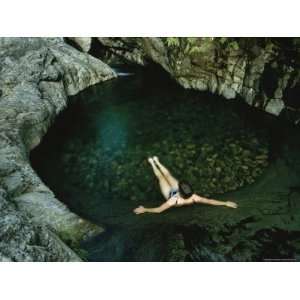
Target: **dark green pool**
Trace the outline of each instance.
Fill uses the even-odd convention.
[[[33,166],[44,181],[72,211],[106,228],[106,232],[92,241],[82,246],[87,259],[100,261],[157,260],[260,260],[273,258],[296,259],[300,248],[299,239],[300,235],[299,214],[300,207],[298,178],[300,162],[298,152],[299,133],[296,129],[269,116],[255,112],[236,100],[229,101],[206,93],[187,91],[176,85],[165,75],[155,71],[136,71],[134,76],[122,77],[90,88],[71,99],[72,103],[59,117],[42,142],[32,153],[31,157]],[[131,212],[137,205],[158,206],[162,200],[156,180],[147,162],[149,155],[157,155],[176,177],[190,181],[198,193],[205,196],[236,201],[240,205],[237,210],[220,207],[198,206],[173,209],[161,215],[135,215]]]

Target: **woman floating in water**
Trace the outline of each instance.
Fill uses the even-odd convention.
[[[220,206],[225,206],[233,208],[237,208],[237,204],[233,202],[227,201],[219,201],[205,198],[193,193],[191,186],[187,183],[183,182],[179,182],[172,176],[167,168],[160,163],[158,158],[155,155],[153,158],[149,158],[148,160],[152,167],[154,173],[158,179],[161,191],[166,200],[163,204],[158,207],[152,208],[146,208],[142,206],[137,207],[134,211],[136,214],[149,213],[160,213],[174,206],[177,207],[187,205],[191,205],[195,203],[199,203]]]

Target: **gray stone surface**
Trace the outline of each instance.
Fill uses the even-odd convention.
[[[82,51],[88,53],[91,47],[92,38],[90,37],[69,37],[66,39],[68,39],[74,42],[80,47]]]
[[[0,261],[70,261],[77,261],[81,259],[68,247],[48,228],[33,222],[29,216],[18,210],[12,201],[7,201],[8,197],[4,190],[0,189],[0,196]]]
[[[122,57],[128,61],[142,65],[146,65],[150,60],[160,65],[180,84],[185,88],[190,88],[202,91],[207,90],[223,96],[228,99],[240,98],[250,105],[266,111],[277,116],[285,109],[291,109],[287,99],[283,96],[285,90],[296,86],[300,89],[299,71],[300,54],[299,40],[294,39],[295,43],[292,50],[297,53],[295,59],[291,57],[289,51],[274,43],[271,39],[257,38],[250,39],[242,38],[236,41],[229,38],[197,38],[190,47],[187,42],[188,38],[174,46],[168,44],[165,38],[98,38],[99,42],[114,55]],[[294,123],[300,118],[300,110],[296,109],[298,113]]]
[[[69,95],[73,95],[90,85],[116,77],[112,69],[100,61],[65,44],[62,38],[0,38],[0,45],[0,188],[2,192],[0,201],[1,207],[1,215],[0,232],[1,236],[0,255],[0,260],[27,261],[77,260],[79,259],[58,237],[73,244],[102,232],[102,228],[84,220],[72,212],[63,204],[54,195],[39,178],[31,167],[29,161],[29,151],[38,144],[57,114],[66,107]]]

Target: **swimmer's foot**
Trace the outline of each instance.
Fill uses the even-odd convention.
[[[154,162],[153,159],[154,158],[149,157],[148,160],[148,161],[152,166]]]
[[[159,164],[160,163],[158,157],[157,156],[153,156],[153,161],[157,164]]]

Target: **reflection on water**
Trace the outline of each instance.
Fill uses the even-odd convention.
[[[298,184],[296,166],[299,162],[298,145],[282,147],[282,138],[294,141],[290,129],[280,125],[271,118],[255,113],[239,102],[225,100],[208,94],[182,90],[166,77],[136,71],[135,76],[124,77],[90,88],[71,100],[75,102],[60,116],[41,144],[32,154],[32,164],[46,183],[75,213],[107,227],[106,233],[84,246],[89,260],[262,260],[268,248],[274,250],[274,255],[283,255],[286,247],[288,255],[295,255],[299,248],[285,245],[297,243],[299,227],[295,220],[299,207],[297,203],[291,212],[286,211],[286,197],[289,186]],[[138,205],[157,206],[162,200],[156,181],[147,162],[149,155],[158,155],[176,177],[190,181],[198,193],[207,196],[234,200],[240,204],[239,210],[202,206],[174,209],[161,215],[135,216],[131,210]],[[281,249],[272,246],[278,235],[284,236],[287,229],[283,223],[293,226],[294,233],[277,243]],[[289,221],[281,220],[280,210]]]
[[[118,111],[114,111],[114,108],[108,108],[105,113],[105,114],[100,117],[97,126],[99,129],[99,135],[98,139],[101,144],[101,148],[102,148],[110,152],[112,156],[116,155],[118,150],[122,148],[126,148],[128,141],[128,123],[127,116],[118,113]]]

